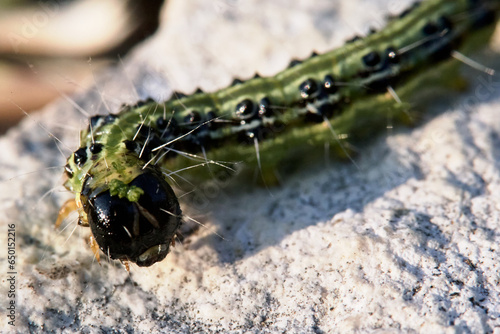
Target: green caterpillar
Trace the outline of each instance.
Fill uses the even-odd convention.
[[[91,247],[99,260],[99,247],[110,259],[119,259],[127,265],[129,261],[141,266],[149,266],[165,258],[182,220],[181,208],[165,171],[188,168],[198,161],[210,163],[216,168],[224,168],[223,162],[242,162],[246,165],[259,165],[264,181],[269,182],[277,165],[291,156],[306,156],[312,147],[330,142],[338,156],[347,155],[341,140],[355,140],[367,137],[386,125],[388,115],[399,121],[408,119],[408,104],[398,102],[388,92],[394,92],[392,87],[398,88],[398,96],[405,98],[415,85],[424,83],[423,70],[446,65],[454,50],[465,47],[473,48],[484,43],[490,35],[500,2],[493,0],[466,0],[450,1],[430,0],[416,3],[389,23],[385,29],[363,38],[354,38],[339,49],[320,55],[314,54],[305,61],[293,61],[288,68],[273,77],[262,78],[258,76],[244,82],[236,80],[230,87],[211,93],[197,92],[189,97],[176,93],[165,104],[148,101],[125,107],[117,114],[92,117],[88,128],[81,132],[81,147],[67,159],[65,187],[77,195],[61,208],[57,226],[70,211],[79,210],[79,225],[90,226],[92,232]],[[200,182],[214,171],[197,171],[191,178]]]

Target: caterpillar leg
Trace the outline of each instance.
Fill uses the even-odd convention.
[[[100,266],[100,255],[99,251],[100,251],[99,247],[93,235],[91,235],[89,239],[89,243],[92,251],[96,259]]]
[[[75,199],[68,199],[62,206],[59,211],[58,216],[58,217],[55,223],[55,227],[58,228],[61,224],[64,219],[72,212],[78,210],[78,205]]]
[[[125,268],[128,271],[126,272],[130,272],[130,270],[129,261],[125,260],[120,260],[122,264]]]

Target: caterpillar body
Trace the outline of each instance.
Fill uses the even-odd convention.
[[[306,156],[310,148],[330,141],[338,155],[346,155],[340,141],[347,137],[351,140],[366,137],[386,125],[388,114],[402,121],[407,118],[408,104],[398,101],[386,93],[398,87],[398,95],[403,98],[423,69],[440,66],[459,48],[473,48],[486,42],[500,5],[498,0],[466,0],[452,1],[431,0],[417,3],[389,23],[386,28],[363,38],[354,38],[340,48],[321,55],[314,54],[305,61],[292,61],[289,67],[273,77],[256,77],[244,82],[237,80],[229,87],[213,93],[196,92],[188,97],[175,93],[171,99],[163,103],[147,101],[123,108],[119,113],[92,117],[88,128],[81,132],[81,146],[67,159],[65,187],[76,195],[61,208],[57,224],[72,210],[78,210],[80,225],[91,226],[91,243],[94,254],[99,258],[99,247],[109,258],[149,266],[165,258],[182,220],[180,207],[166,171],[187,168],[200,160],[218,167],[220,161],[259,165],[264,179],[269,180],[275,167],[292,153]],[[211,173],[193,173],[193,179],[201,180]]]

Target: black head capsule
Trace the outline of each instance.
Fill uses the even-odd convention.
[[[112,259],[135,262],[138,266],[149,266],[164,259],[169,251],[170,245],[181,223],[181,212],[177,198],[172,189],[159,174],[151,170],[147,170],[127,185],[123,184],[124,190],[112,195],[110,189],[94,195],[90,185],[92,180],[90,176],[85,180],[81,196],[83,207],[87,215],[89,224],[93,235],[102,252]],[[122,194],[136,191],[136,196],[130,199]]]

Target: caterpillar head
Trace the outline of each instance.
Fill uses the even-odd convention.
[[[103,191],[90,186],[93,182],[92,176],[87,176],[84,182],[81,195],[82,204],[94,237],[101,250],[112,259],[135,262],[138,266],[149,266],[164,259],[169,251],[169,247],[181,223],[181,212],[177,198],[172,189],[160,174],[147,168],[143,173],[139,174],[128,185],[118,181],[110,181],[107,189]]]

